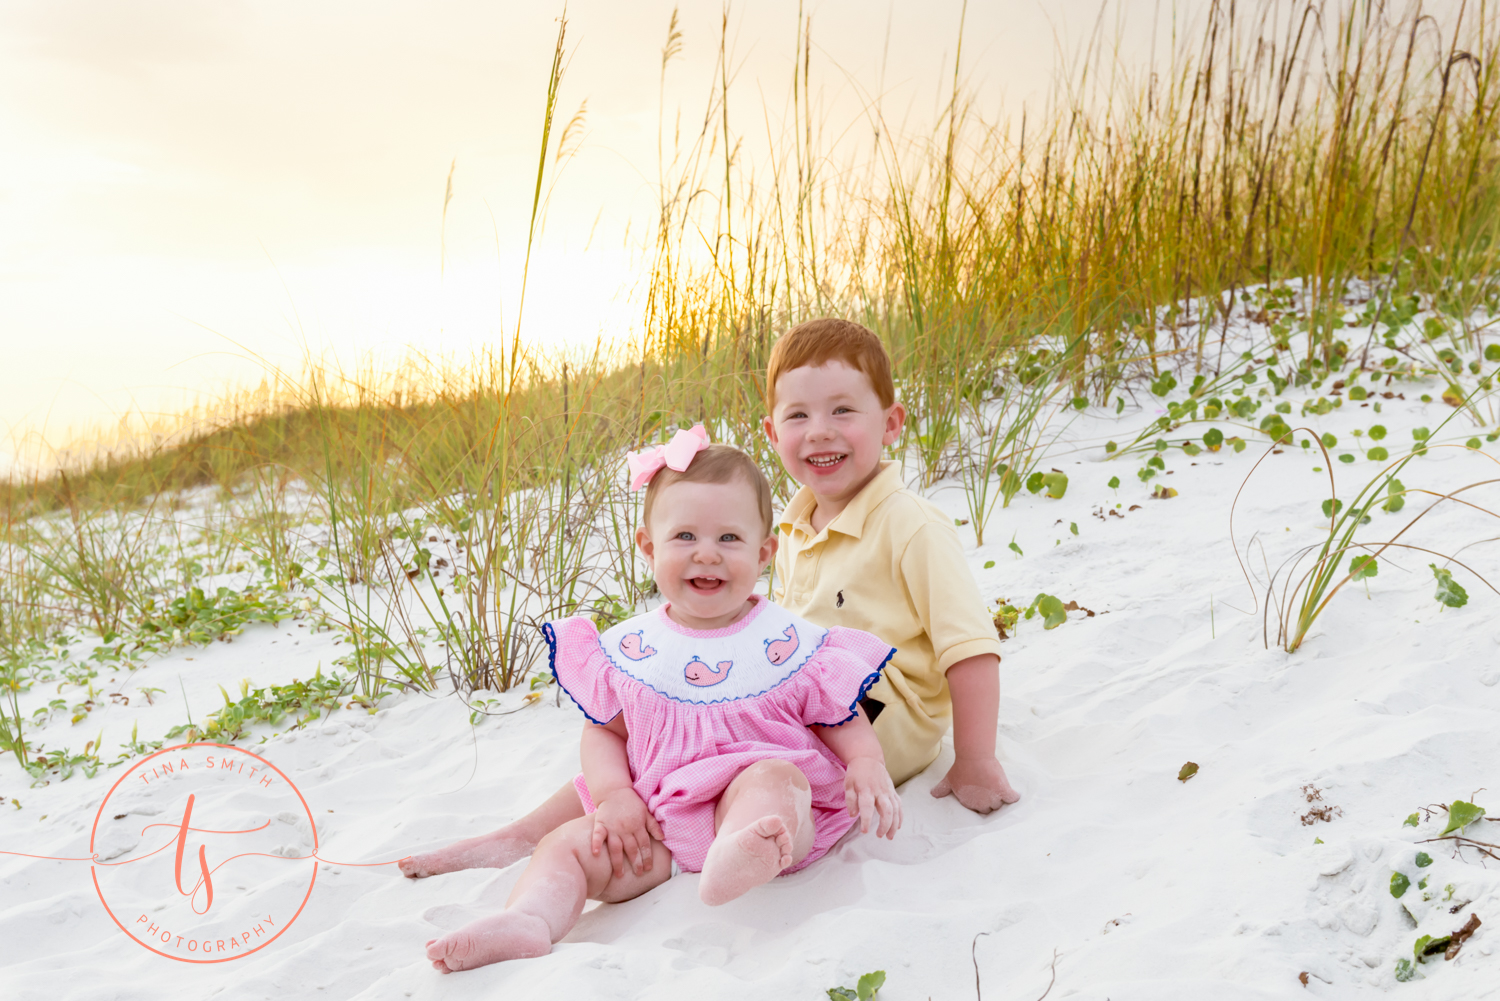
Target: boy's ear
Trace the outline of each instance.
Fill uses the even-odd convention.
[[[777,435],[773,419],[770,415],[763,416],[762,427],[763,431],[774,448],[778,444]]]
[[[637,528],[635,539],[636,544],[649,564],[652,564],[654,560],[654,543],[644,527]]]
[[[906,417],[905,407],[899,402],[895,402],[885,413],[885,422],[882,435],[882,445],[887,446],[893,445],[900,439]]]

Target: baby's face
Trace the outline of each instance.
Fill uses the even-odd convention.
[[[743,615],[760,573],[773,557],[777,541],[766,533],[753,487],[738,479],[721,484],[676,481],[654,498],[650,523],[637,532],[637,542],[654,571],[658,588],[671,604],[669,613],[679,624],[696,629],[716,629],[732,624]]]

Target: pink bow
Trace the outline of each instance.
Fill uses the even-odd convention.
[[[648,485],[655,474],[665,466],[679,472],[685,471],[695,455],[709,445],[709,435],[701,423],[688,430],[679,430],[667,444],[627,454],[627,461],[631,491],[639,490]]]

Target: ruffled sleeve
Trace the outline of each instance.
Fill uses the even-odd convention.
[[[844,627],[831,627],[823,644],[808,662],[802,673],[805,677],[801,686],[803,697],[803,723],[809,725],[839,725],[854,718],[859,701],[878,680],[885,665],[895,653],[895,649],[868,632]]]
[[[602,725],[614,719],[621,711],[621,704],[612,684],[615,671],[601,648],[597,628],[589,618],[574,617],[544,624],[542,629],[550,650],[550,664],[554,679],[591,721]]]

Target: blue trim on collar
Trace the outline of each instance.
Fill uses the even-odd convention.
[[[761,691],[751,694],[725,697],[708,701],[684,699],[662,691],[653,685],[620,666],[602,642],[598,644],[600,651],[612,667],[631,680],[666,699],[681,704],[704,706],[718,705],[758,698],[771,692],[788,682],[805,668],[821,650],[826,643],[831,631],[824,627],[816,627],[822,629],[822,636],[817,644],[803,659],[798,667]],[[879,668],[876,672],[877,681],[880,672]]]

